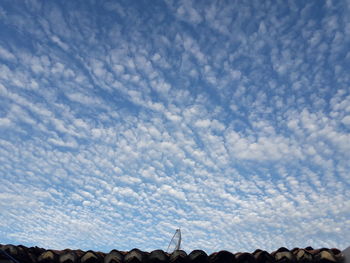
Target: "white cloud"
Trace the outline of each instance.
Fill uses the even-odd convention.
[[[195,126],[196,126],[200,128],[207,128],[209,127],[211,123],[210,120],[204,119],[206,120],[199,120],[195,122]]]
[[[7,118],[0,118],[0,126],[5,127],[12,125],[11,124],[11,120]]]
[[[346,125],[346,126],[350,126],[350,115],[345,116],[342,120],[342,123]]]
[[[65,50],[68,50],[69,46],[62,42],[58,36],[53,36],[52,35],[51,40],[55,43],[60,47]]]
[[[79,102],[80,103],[89,105],[90,104],[99,104],[99,100],[95,98],[88,96],[85,95],[81,93],[66,93],[66,96],[71,100],[75,102]]]
[[[159,191],[162,196],[171,196],[181,200],[186,200],[186,196],[185,195],[182,191],[174,189],[170,186],[168,185],[163,185],[159,190]]]
[[[0,54],[2,61],[0,79],[0,175],[0,198],[6,209],[0,216],[0,233],[10,242],[57,248],[77,248],[107,251],[113,248],[128,250],[135,247],[146,250],[164,248],[176,227],[183,229],[184,250],[204,249],[209,253],[216,250],[252,251],[257,248],[272,250],[282,246],[344,246],[349,232],[338,230],[348,225],[349,205],[349,127],[350,97],[348,89],[346,30],[341,22],[345,14],[335,12],[339,7],[335,2],[331,8],[318,7],[322,10],[320,17],[311,17],[314,3],[248,3],[204,3],[167,1],[166,8],[155,3],[148,6],[107,4],[96,14],[82,4],[76,8],[49,3],[44,9],[39,2],[24,5],[19,16],[16,9],[3,8],[8,26],[18,29],[7,33]],[[31,38],[31,46],[21,46],[15,39],[23,38],[23,34]],[[145,234],[152,242],[144,241]]]
[[[9,51],[3,47],[1,45],[0,47],[0,57],[6,60],[12,61],[16,61],[16,59],[14,55]]]
[[[78,145],[76,141],[72,138],[69,138],[69,139],[65,141],[61,139],[49,138],[48,141],[49,142],[53,144],[58,146],[67,147],[76,148]]]

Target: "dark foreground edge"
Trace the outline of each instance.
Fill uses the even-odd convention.
[[[0,245],[0,263],[344,263],[344,257],[340,250],[335,248],[329,249],[328,248],[314,249],[312,247],[302,248],[296,248],[289,250],[283,247],[271,253],[258,249],[252,253],[241,252],[233,253],[224,250],[207,255],[203,250],[195,250],[188,254],[182,250],[178,250],[170,254],[166,253],[162,250],[155,250],[151,252],[145,252],[138,249],[133,249],[129,251],[123,251],[113,250],[108,253],[94,251],[70,250],[72,249],[58,250],[45,249],[37,247],[27,247],[20,245]]]

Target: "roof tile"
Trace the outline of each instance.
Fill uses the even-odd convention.
[[[135,248],[128,252],[124,258],[124,263],[140,263],[144,261],[146,254],[145,256],[145,252],[143,252],[140,250]]]
[[[47,250],[40,254],[40,256],[38,258],[38,262],[41,263],[54,263],[58,261],[58,254],[52,250]]]
[[[122,263],[123,261],[124,255],[120,252],[116,250],[112,250],[111,252],[104,257],[104,263]]]
[[[342,263],[343,259],[343,255],[340,250],[335,248],[329,249],[325,248],[315,249],[308,247],[304,249],[296,248],[289,250],[283,247],[271,253],[258,249],[251,253],[243,253],[239,252],[235,254],[227,251],[221,251],[213,253],[209,256],[203,250],[195,250],[187,255],[185,251],[177,250],[170,254],[166,253],[162,250],[155,250],[149,253],[136,249],[127,252],[115,250],[105,253],[92,251],[72,250],[68,249],[62,250],[46,250],[42,248],[34,247],[28,248],[24,246],[4,245],[0,245],[0,249],[5,252],[0,254],[0,260],[12,263],[7,254],[21,263]]]
[[[320,252],[317,257],[321,263],[335,263],[336,261],[336,260],[332,252],[330,251],[332,250],[325,251],[327,250],[324,250]]]
[[[216,252],[210,255],[209,257],[209,261],[212,263],[231,263],[235,262],[235,255],[230,252],[224,250],[222,251]]]
[[[78,259],[78,258],[77,254],[71,251],[65,251],[65,253],[61,254],[59,257],[59,263],[77,263]]]
[[[148,263],[167,263],[169,259],[169,256],[162,250],[153,250],[148,256]]]
[[[207,254],[202,250],[193,250],[188,256],[189,261],[193,263],[204,263],[208,262],[209,258]]]
[[[173,252],[170,256],[169,262],[172,263],[187,263],[189,258],[190,257],[188,257],[186,252],[182,250],[177,250]]]
[[[271,263],[275,262],[275,258],[270,254],[266,251],[258,250],[256,250],[253,254],[257,262],[258,263]]]
[[[237,253],[236,255],[235,253],[235,258],[237,263],[255,263],[257,262],[256,259],[253,254],[247,253]]]
[[[102,257],[97,253],[93,251],[88,251],[80,258],[80,262],[83,263],[102,263]]]
[[[312,254],[308,252],[309,251],[302,249],[300,249],[296,252],[295,257],[296,255],[296,260],[299,262],[306,263],[310,262],[314,259],[313,258]]]
[[[276,261],[280,263],[285,263],[294,262],[295,260],[294,261],[294,256],[290,251],[280,250],[280,251],[278,250],[275,254],[274,256]],[[280,252],[281,251],[283,252]]]

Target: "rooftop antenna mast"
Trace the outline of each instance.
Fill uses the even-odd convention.
[[[169,254],[174,252],[175,251],[180,249],[181,245],[181,233],[180,229],[176,229],[175,233],[172,238],[170,242],[166,251]]]

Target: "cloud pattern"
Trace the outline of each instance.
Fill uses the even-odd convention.
[[[165,249],[175,229],[181,227],[183,234],[183,250],[202,249],[209,253],[216,250],[253,251],[257,248],[272,250],[282,246],[291,248],[309,246],[346,248],[350,232],[350,74],[350,1],[127,1],[23,1],[3,0],[0,4],[0,227],[1,243],[32,245],[62,249],[66,247],[107,251],[113,248],[128,250],[136,247],[144,250]]]

